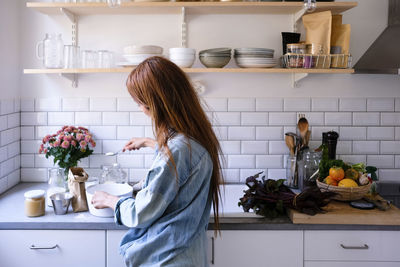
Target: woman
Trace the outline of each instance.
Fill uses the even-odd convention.
[[[219,186],[222,182],[221,169],[219,160],[220,146],[207,117],[192,86],[181,69],[171,62],[161,57],[153,57],[144,61],[131,72],[127,80],[128,91],[143,112],[152,119],[156,140],[145,138],[134,138],[127,143],[123,150],[135,150],[144,147],[156,148],[156,156],[141,189],[134,198],[118,198],[103,192],[96,192],[92,201],[96,208],[110,207],[114,209],[116,222],[131,228],[121,241],[120,252],[124,257],[127,266],[170,266],[195,267],[208,266],[206,259],[206,234],[212,202],[215,223],[218,228]]]

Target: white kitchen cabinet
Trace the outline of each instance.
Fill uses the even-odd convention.
[[[21,267],[32,266],[49,267],[94,266],[98,267],[105,266],[105,231],[83,230],[0,230],[0,237],[1,242],[0,249],[0,267]]]
[[[107,267],[124,267],[126,266],[122,256],[118,253],[120,241],[127,231],[128,230],[107,230],[107,244],[106,248],[107,248],[106,252],[107,256]]]
[[[221,235],[213,239],[213,230],[207,233],[209,242],[208,255],[209,265],[219,267],[239,267],[248,266],[267,267],[271,266],[288,267],[303,267],[303,231],[242,231],[234,230],[232,231],[221,231]]]
[[[398,262],[351,262],[337,261],[333,262],[315,261],[309,262],[311,261],[305,261],[305,263],[304,267],[399,267],[400,263]]]
[[[305,231],[304,236],[304,260],[307,261],[363,261],[381,261],[394,262],[398,261],[398,266],[400,266],[400,255],[399,251],[400,243],[400,231]]]

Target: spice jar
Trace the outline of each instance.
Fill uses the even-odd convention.
[[[301,43],[296,43],[294,44],[287,44],[287,53],[304,54],[306,53],[306,45]]]
[[[25,201],[25,215],[29,217],[34,217],[43,216],[45,213],[45,191],[43,190],[32,190],[24,193]]]

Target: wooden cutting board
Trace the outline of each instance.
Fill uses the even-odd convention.
[[[376,209],[368,210],[364,210],[353,208],[346,202],[332,201],[322,209],[328,212],[321,214],[317,214],[313,216],[301,213],[295,210],[288,210],[288,216],[294,224],[349,224],[372,225],[400,225],[400,210],[391,204],[391,209],[384,211]]]

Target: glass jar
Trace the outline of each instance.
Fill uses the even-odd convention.
[[[62,39],[61,34],[46,34],[43,41],[37,43],[36,50],[36,54],[37,58],[43,61],[43,66],[46,68],[63,68],[63,54],[64,44]]]
[[[287,160],[286,169],[286,178],[285,185],[286,185],[291,188],[298,188],[298,183],[297,174],[296,170],[297,162],[296,156],[288,156]]]
[[[48,188],[46,194],[46,199],[47,205],[51,207],[52,203],[50,199],[50,196],[56,193],[62,193],[66,192],[66,189],[67,185],[65,181],[64,174],[64,169],[58,168],[50,168],[48,172],[48,178],[49,176],[48,183]]]
[[[45,191],[43,190],[32,190],[24,193],[25,201],[25,215],[29,217],[34,217],[43,216],[45,213]]]
[[[127,175],[125,171],[121,168],[120,164],[116,163],[115,163],[111,166],[107,165],[103,165],[102,168],[102,174],[99,183],[127,183]]]
[[[310,151],[303,154],[302,178],[304,187],[314,185],[315,185],[316,180],[317,176],[313,174],[318,170],[320,161],[321,159],[321,153],[319,152],[312,152]]]
[[[293,44],[287,44],[287,53],[301,54],[305,54],[306,52],[306,45],[301,43],[297,43]]]

